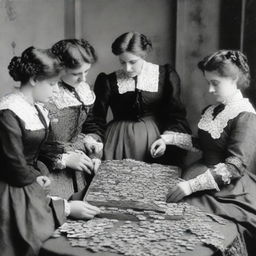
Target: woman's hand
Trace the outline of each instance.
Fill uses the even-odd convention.
[[[90,174],[92,173],[94,169],[94,165],[91,159],[84,153],[81,151],[77,150],[73,152],[67,152],[67,154],[65,156],[64,161],[66,165],[66,167],[68,167],[77,171],[84,171]]]
[[[152,157],[155,158],[157,158],[161,156],[165,153],[166,149],[166,145],[163,139],[159,138],[161,139],[156,140],[151,146],[150,152]]]
[[[97,158],[93,158],[92,161],[94,166],[93,169],[94,173],[96,174],[101,164],[101,160]]]
[[[166,197],[166,202],[169,203],[175,203],[182,200],[184,197],[189,195],[193,193],[192,192],[190,185],[188,181],[183,181],[179,183],[174,187],[175,188],[170,189]]]
[[[80,219],[82,220],[87,219],[91,219],[96,215],[100,213],[100,209],[94,206],[93,206],[86,202],[82,201],[78,201],[74,200],[75,201],[70,201],[68,202],[70,206],[70,212],[69,217],[76,219]]]
[[[36,179],[37,183],[47,192],[48,192],[50,188],[51,180],[46,176],[38,176]]]
[[[84,140],[84,144],[85,148],[88,152],[90,154],[97,154],[97,155],[101,154],[103,147],[103,143],[99,142],[92,137],[93,136],[85,136]]]

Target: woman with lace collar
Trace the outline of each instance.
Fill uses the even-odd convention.
[[[83,39],[72,39],[68,40],[61,40],[52,46],[52,53],[59,58],[64,68],[58,87],[51,100],[46,106],[49,111],[51,124],[48,139],[41,151],[41,158],[47,165],[51,171],[51,178],[55,181],[56,185],[51,190],[51,194],[68,198],[73,195],[73,198],[82,199],[85,191],[84,188],[87,187],[100,164],[101,151],[103,146],[98,135],[94,132],[95,130],[94,125],[91,120],[92,115],[91,110],[95,100],[95,95],[86,81],[86,77],[92,65],[96,60],[96,55],[94,49],[88,42]],[[75,192],[79,192],[74,195]]]
[[[38,156],[41,146],[45,141],[48,134],[49,119],[47,110],[41,104],[47,102],[52,95],[58,81],[61,68],[57,59],[49,50],[43,50],[30,47],[24,51],[20,57],[13,57],[8,67],[11,77],[16,81],[20,81],[20,88],[16,91],[5,96],[0,99],[0,254],[3,256],[28,256],[38,255],[42,243],[49,238],[57,227],[65,222],[67,216],[81,219],[92,218],[95,214],[99,213],[99,209],[85,202],[77,201],[68,202],[60,198],[53,198],[49,197],[47,192],[51,184],[46,166],[38,160]]]
[[[152,48],[151,41],[144,35],[137,32],[128,32],[119,36],[112,44],[112,53],[117,56],[122,68],[108,75],[104,73],[99,74],[96,80],[94,89],[96,96],[93,112],[99,131],[104,139],[104,159],[121,159],[128,158],[150,162],[160,162],[165,163],[180,164],[184,152],[176,147],[168,147],[169,153],[173,156],[171,160],[164,157],[157,159],[158,150],[157,147],[151,148],[152,143],[165,131],[190,132],[185,116],[186,116],[186,110],[180,100],[180,80],[175,70],[169,65],[158,65],[145,61],[147,54]],[[106,119],[109,106],[113,114],[113,120],[107,124]],[[150,151],[152,150],[153,158]]]
[[[250,73],[246,56],[239,51],[221,50],[201,60],[198,65],[203,72],[206,79],[209,85],[209,92],[215,96],[218,104],[209,106],[204,110],[198,125],[198,139],[197,141],[189,135],[180,133],[170,133],[162,136],[162,140],[167,144],[176,145],[182,148],[196,150],[195,145],[202,151],[202,159],[184,171],[183,178],[187,181],[182,181],[175,187],[170,190],[167,196],[167,202],[177,202],[185,198],[188,202],[233,221],[237,224],[241,236],[247,247],[249,255],[255,255],[256,243],[255,233],[256,229],[256,137],[255,129],[256,125],[256,114],[254,109],[248,99],[243,97],[241,90],[249,86],[250,78]]]

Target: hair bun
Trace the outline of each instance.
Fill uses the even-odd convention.
[[[10,64],[8,66],[9,73],[14,80],[15,81],[21,81],[23,65],[21,58],[22,57],[18,57],[16,56],[12,58]]]

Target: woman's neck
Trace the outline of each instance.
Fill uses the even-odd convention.
[[[32,91],[33,88],[32,85],[28,84],[24,84],[26,85],[22,85],[19,90],[20,90],[21,93],[26,101],[32,105],[36,104],[35,103],[35,102]]]

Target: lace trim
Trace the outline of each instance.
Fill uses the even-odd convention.
[[[137,87],[139,90],[151,92],[157,92],[158,90],[159,76],[159,66],[155,64],[144,61],[141,73],[138,75],[137,80]],[[132,78],[127,76],[127,74],[122,70],[118,70],[117,72],[116,70],[117,84],[119,93],[122,94],[127,93],[125,92],[135,91],[135,80]]]
[[[199,152],[201,150],[199,150],[193,146],[192,140],[192,136],[188,134],[176,132],[170,131],[166,131],[161,137],[165,142],[168,145],[174,145],[179,147],[183,149],[195,152]]]
[[[241,169],[245,169],[244,168],[242,161],[238,158],[233,156],[231,156],[225,159],[225,161],[226,163],[234,165],[235,167],[241,170]]]
[[[198,127],[200,129],[206,131],[210,134],[213,139],[217,139],[220,138],[221,134],[226,126],[227,126],[228,121],[234,118],[243,112],[248,112],[255,113],[255,111],[248,99],[244,98],[242,98],[242,99],[226,105],[223,111],[218,114],[214,120],[213,113],[214,110],[217,105],[213,105],[208,108],[202,116],[199,122]]]
[[[30,104],[29,102],[25,100],[23,95],[19,92],[15,92],[7,95],[2,98],[0,102],[0,110],[3,110],[8,109],[15,113],[24,123],[25,125],[25,129],[33,131],[36,130],[45,129],[45,128],[38,115],[38,111],[36,110],[35,106]],[[44,108],[42,104],[36,103],[38,104],[35,104],[40,110],[47,124],[48,126],[49,124],[48,111]]]
[[[57,89],[54,93],[50,103],[55,104],[58,109],[61,109],[73,106],[80,106],[81,102],[75,97],[74,93],[67,89],[63,86],[60,84]],[[95,98],[96,98],[94,93],[90,88],[90,86],[86,83],[82,83],[75,88],[75,89],[80,98],[84,105],[88,106],[91,105],[95,102]]]
[[[221,178],[224,184],[230,184],[232,175],[229,171],[226,165],[227,164],[221,163],[220,163],[216,165],[215,166],[213,170],[213,171],[217,176],[221,176]]]
[[[206,172],[200,175],[195,178],[188,181],[190,186],[193,193],[199,191],[206,190],[210,190],[214,189],[218,191],[220,191],[220,190],[211,173],[209,169]]]

